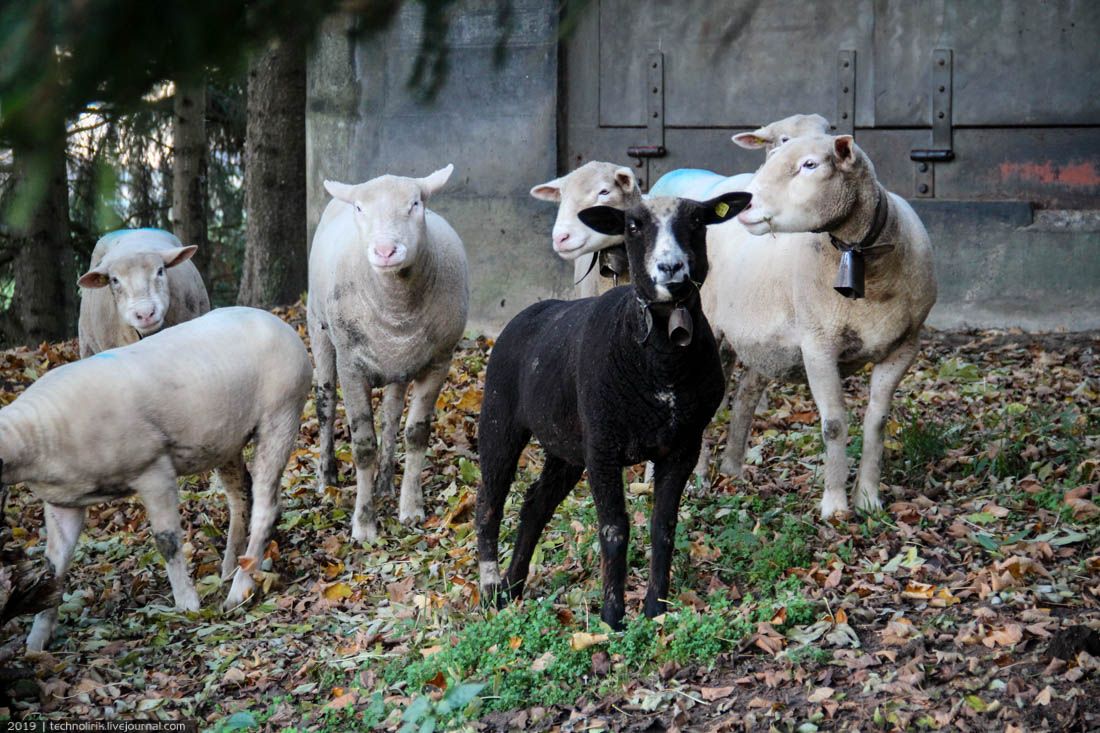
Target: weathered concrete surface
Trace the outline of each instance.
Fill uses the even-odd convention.
[[[462,0],[453,10],[447,79],[434,102],[421,103],[407,85],[420,41],[423,8],[407,2],[390,30],[373,37],[352,38],[349,17],[331,18],[314,51],[309,67],[307,124],[308,212],[311,237],[328,198],[321,185],[325,178],[357,183],[385,173],[422,176],[453,161],[456,170],[448,185],[429,206],[448,219],[465,243],[471,266],[471,328],[494,332],[526,305],[548,297],[561,297],[572,289],[572,268],[553,254],[549,241],[555,209],[528,196],[530,186],[557,176],[557,20],[555,3],[538,0],[514,1],[514,28],[501,66],[492,61],[498,37],[496,3],[491,0]]]
[[[1018,327],[1028,331],[1089,330],[1100,329],[1100,220],[1095,211],[1034,211],[1026,202],[973,202],[910,200],[929,232],[935,253],[939,295],[927,323],[938,329]]]

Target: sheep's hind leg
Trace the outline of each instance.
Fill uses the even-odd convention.
[[[479,421],[478,442],[482,482],[477,494],[475,523],[477,535],[479,567],[479,583],[482,602],[502,607],[509,598],[500,590],[501,578],[499,567],[499,531],[506,499],[514,477],[519,457],[530,438],[530,433],[511,424],[506,416],[510,415],[510,407],[495,409],[488,395]]]
[[[450,359],[432,366],[413,381],[409,411],[405,431],[405,466],[400,495],[399,516],[400,521],[408,523],[419,521],[425,517],[421,481],[421,474],[426,462],[426,453],[429,442],[436,401],[448,373]]]
[[[176,607],[188,611],[198,610],[200,603],[183,554],[183,542],[176,475],[170,460],[166,457],[160,459],[134,483],[134,489],[144,504],[156,545],[164,559]]]
[[[284,471],[298,433],[300,418],[297,408],[301,406],[295,400],[293,406],[287,407],[283,413],[260,425],[255,440],[253,463],[253,481],[248,542],[244,555],[251,560],[251,568],[258,568],[262,562],[264,554],[281,512],[280,491]],[[255,584],[251,571],[243,568],[235,576],[224,605],[227,609],[237,606],[245,600]]]
[[[875,365],[872,372],[869,399],[863,426],[863,445],[856,490],[852,500],[857,510],[876,511],[882,507],[879,495],[884,432],[890,406],[895,390],[918,352],[918,343],[915,336],[901,345],[883,361]]]
[[[673,455],[655,465],[654,507],[651,514],[650,529],[651,557],[649,582],[644,608],[645,616],[652,618],[666,611],[670,584],[671,564],[679,507],[685,483],[690,474],[695,457],[690,450],[678,455]]]
[[[721,465],[722,473],[738,478],[743,475],[743,464],[755,412],[769,381],[767,377],[749,368],[744,368],[732,402],[728,434]]]
[[[216,473],[226,497],[229,511],[229,527],[227,532],[225,552],[222,564],[222,580],[229,580],[238,569],[238,558],[244,552],[248,526],[252,491],[252,480],[242,456],[238,455],[233,460],[217,469]]]
[[[520,514],[520,522],[512,558],[506,576],[506,586],[511,599],[521,598],[529,572],[531,557],[546,526],[556,509],[575,486],[583,471],[583,467],[569,464],[560,458],[547,454],[542,473],[537,480],[528,488]]]
[[[376,484],[378,491],[392,494],[394,490],[394,478],[396,459],[396,439],[404,406],[408,383],[400,382],[387,385],[384,389],[381,410],[381,419],[382,427],[380,445],[379,474]]]
[[[64,589],[64,580],[73,557],[85,520],[85,509],[81,507],[62,507],[47,502],[44,506],[44,515],[47,533],[46,556],[51,566],[59,586]],[[42,651],[50,641],[58,618],[57,606],[40,611],[35,617],[32,628],[27,639],[27,650],[32,651]]]

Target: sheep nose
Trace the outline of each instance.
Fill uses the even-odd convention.
[[[150,307],[143,310],[138,310],[134,313],[137,320],[143,323],[147,323],[153,320],[155,313],[155,307]]]
[[[553,239],[553,243],[555,247],[559,247],[569,240],[571,235],[567,231],[559,234],[554,235]]]
[[[669,276],[673,275],[683,269],[683,263],[678,261],[674,262],[662,262],[657,265],[659,271]]]
[[[375,252],[380,258],[387,259],[393,255],[396,250],[396,246],[392,244],[380,245],[375,246]]]

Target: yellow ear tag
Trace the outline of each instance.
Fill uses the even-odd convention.
[[[715,206],[715,211],[718,216],[724,219],[726,215],[730,208],[728,204],[724,202],[720,202]]]

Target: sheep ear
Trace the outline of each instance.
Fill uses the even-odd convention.
[[[580,211],[577,216],[585,225],[597,232],[607,235],[623,235],[625,228],[625,211],[608,206],[595,206]]]
[[[624,166],[616,169],[614,175],[616,183],[622,191],[628,194],[634,191],[637,186],[637,182],[634,172],[629,168]]]
[[[106,271],[100,267],[87,272],[78,279],[78,285],[83,288],[88,289],[96,289],[106,287],[109,281],[109,277]]]
[[[765,147],[773,142],[770,134],[766,128],[760,128],[752,132],[739,133],[732,136],[732,141],[740,147],[748,149],[760,149]]]
[[[537,199],[556,203],[560,203],[562,198],[561,187],[561,177],[553,180],[537,185],[530,189],[530,195]]]
[[[423,198],[427,200],[439,190],[440,190],[449,179],[453,172],[454,168],[453,164],[448,164],[447,166],[434,172],[427,177],[416,179],[420,186]]]
[[[850,135],[841,135],[834,138],[834,155],[836,159],[838,168],[845,170],[850,170],[855,166],[857,158],[854,138]]]
[[[166,267],[170,268],[181,264],[191,259],[197,251],[198,247],[194,245],[191,245],[160,252]]]
[[[751,194],[744,192],[728,192],[712,199],[696,204],[701,208],[703,223],[708,226],[725,222],[734,217],[748,205],[751,199]]]
[[[324,187],[329,194],[335,199],[348,203],[354,203],[353,198],[354,186],[347,184],[325,180]]]

